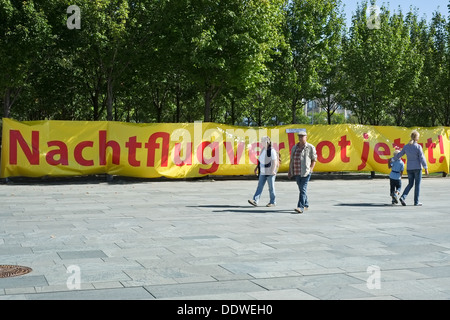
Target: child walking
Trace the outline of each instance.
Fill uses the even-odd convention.
[[[398,196],[400,195],[401,185],[401,181],[402,173],[404,170],[404,163],[400,158],[396,160],[393,158],[391,158],[388,164],[388,166],[391,170],[389,177],[390,179],[390,194],[392,198],[392,204],[398,204]],[[394,157],[401,151],[395,149],[394,153]]]

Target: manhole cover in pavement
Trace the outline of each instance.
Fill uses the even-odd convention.
[[[23,275],[28,273],[32,271],[32,269],[28,267],[23,266],[11,265],[0,265],[0,278],[5,278]]]

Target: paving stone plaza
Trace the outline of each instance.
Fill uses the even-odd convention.
[[[29,267],[32,271],[23,275],[0,278],[0,300],[94,300],[373,300],[450,300],[450,207],[448,177],[423,177],[421,195],[422,208],[413,206],[413,192],[406,198],[407,206],[391,205],[388,178],[363,175],[356,178],[313,176],[308,188],[310,209],[303,214],[293,214],[298,196],[297,185],[281,173],[276,182],[277,207],[265,208],[269,196],[266,185],[259,207],[248,205],[257,185],[255,178],[211,178],[192,180],[138,180],[115,178],[109,182],[102,178],[81,180],[13,180],[0,184],[0,265],[15,265]],[[408,180],[402,179],[404,189]]]

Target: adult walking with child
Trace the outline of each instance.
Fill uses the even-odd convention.
[[[411,140],[403,148],[398,154],[394,155],[393,159],[396,160],[400,159],[405,153],[407,157],[407,166],[408,184],[404,190],[399,200],[403,206],[406,206],[406,198],[409,192],[414,185],[414,206],[422,206],[422,204],[419,200],[421,183],[422,177],[422,167],[425,171],[425,174],[428,175],[428,168],[426,160],[424,154],[422,146],[418,142],[420,135],[418,131],[414,130],[411,134]]]

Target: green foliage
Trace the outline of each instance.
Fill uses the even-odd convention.
[[[352,18],[351,30],[346,30],[342,9],[344,3],[339,0],[140,0],[76,0],[34,1],[0,0],[0,93],[3,116],[24,120],[45,119],[76,120],[111,120],[135,122],[192,122],[198,120],[257,126],[296,123],[317,123],[330,124],[347,122],[376,125],[421,126],[450,125],[450,20],[437,12],[430,21],[419,19],[417,10],[391,13],[388,7],[381,7],[380,28],[369,28],[366,13],[369,2],[364,0]],[[75,4],[81,9],[81,29],[69,29],[66,23],[70,15],[66,8]],[[322,109],[313,116],[304,114],[304,104],[314,99]],[[337,111],[344,108],[353,112],[347,120]]]

